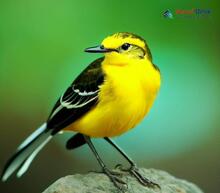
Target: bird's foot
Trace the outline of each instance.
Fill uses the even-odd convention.
[[[126,182],[125,182],[121,179],[122,175],[121,173],[110,170],[107,168],[103,168],[103,171],[109,178],[113,183],[117,189],[118,188],[121,192],[126,192],[128,188],[128,186]]]
[[[118,165],[115,167],[121,170],[121,171],[128,172],[138,180],[142,185],[152,188],[156,187],[160,189],[161,189],[159,185],[158,184],[151,181],[143,176],[139,171],[138,167],[135,165],[131,165],[131,167],[127,169],[123,168],[122,165]]]

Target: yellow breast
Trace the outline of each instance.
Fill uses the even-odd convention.
[[[124,66],[120,66],[110,65],[104,61],[102,66],[106,78],[104,84],[100,87],[99,100],[97,106],[80,119],[71,125],[69,129],[94,137],[110,137],[119,135],[127,131],[132,128],[142,120],[144,116],[148,113],[152,105],[158,90],[160,86],[160,73],[153,68],[152,64],[140,63],[136,65]]]

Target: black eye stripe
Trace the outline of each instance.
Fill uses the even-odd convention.
[[[138,46],[138,45],[126,43],[124,43],[121,47],[121,49],[126,50],[124,51],[128,50],[129,47],[132,46],[136,49],[141,49],[143,51],[143,55],[147,54],[146,53],[146,52],[143,48]]]

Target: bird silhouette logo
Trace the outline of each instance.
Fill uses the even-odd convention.
[[[163,14],[164,18],[173,19],[173,15],[171,11],[167,9],[167,10],[163,12]]]

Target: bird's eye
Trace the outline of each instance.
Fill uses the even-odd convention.
[[[123,44],[121,47],[123,50],[128,50],[128,49],[131,45],[128,43]]]

